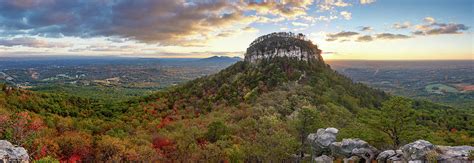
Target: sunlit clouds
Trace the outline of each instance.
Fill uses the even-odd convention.
[[[407,41],[415,39],[429,43],[441,36],[465,38],[472,37],[471,29],[472,23],[468,21],[466,14],[462,9],[454,10],[448,9],[442,10],[438,9],[444,1],[429,1],[433,9],[427,10],[422,14],[414,13],[407,15],[403,12],[403,5],[395,6],[386,1],[364,0],[300,0],[296,1],[276,0],[216,0],[206,1],[184,0],[140,0],[136,1],[128,0],[117,1],[113,0],[88,1],[38,0],[17,0],[15,1],[0,1],[0,56],[40,54],[45,55],[111,55],[157,57],[204,57],[216,55],[242,56],[247,46],[254,38],[267,33],[282,31],[300,32],[309,35],[310,39],[334,52],[330,55],[344,59],[359,58],[343,52],[354,47],[342,47],[349,42],[360,45],[378,42]],[[372,19],[389,13],[384,8],[393,10],[397,19]],[[468,6],[473,3],[467,0],[452,3],[465,3],[458,6]],[[468,58],[470,54],[464,54],[464,58]],[[407,55],[407,59],[415,55]],[[470,47],[457,47],[466,49]]]

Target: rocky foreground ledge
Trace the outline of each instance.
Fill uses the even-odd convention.
[[[363,140],[357,139],[344,139],[340,142],[336,142],[336,138],[339,130],[335,128],[327,128],[325,129],[318,129],[316,133],[312,133],[308,135],[307,140],[311,145],[313,153],[313,161],[320,163],[330,163],[337,159],[341,159],[345,162],[355,162],[364,161],[367,163],[375,161],[378,162],[392,162],[396,163],[409,162],[417,163],[430,162],[469,163],[474,163],[469,153],[474,150],[474,146],[442,146],[434,145],[427,141],[423,140],[419,140],[405,145],[396,150],[390,150],[380,151]]]
[[[6,163],[9,162],[20,162],[22,163],[29,162],[29,156],[27,152],[27,150],[22,147],[16,147],[9,142],[5,140],[0,140],[0,162]]]

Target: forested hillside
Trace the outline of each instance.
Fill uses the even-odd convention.
[[[253,161],[294,159],[296,154],[312,153],[305,140],[307,135],[319,128],[335,127],[340,129],[340,138],[358,137],[367,141],[380,149],[392,149],[409,142],[421,138],[437,144],[452,145],[474,144],[474,114],[472,110],[444,106],[424,101],[414,101],[406,98],[396,97],[354,82],[332,70],[324,63],[312,64],[286,58],[276,58],[271,61],[264,61],[259,64],[251,64],[247,62],[238,62],[216,74],[194,80],[156,93],[147,97],[114,101],[97,99],[80,98],[70,94],[40,93],[13,88],[7,85],[1,85],[0,100],[0,139],[5,139],[27,148],[33,159],[84,160],[104,160],[129,161],[148,160],[175,161],[194,160],[235,161],[240,160]],[[399,132],[390,132],[389,127],[396,128]]]

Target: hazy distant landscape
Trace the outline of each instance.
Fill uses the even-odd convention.
[[[102,97],[107,96],[111,98],[132,97],[142,96],[164,88],[197,78],[215,73],[242,59],[229,57],[193,58],[160,58],[94,57],[64,57],[3,58],[0,62],[0,81],[28,89],[46,92],[56,92],[73,93],[80,96],[89,96],[91,91],[102,90]],[[331,60],[326,61],[332,68],[358,82],[366,84],[389,93],[456,106],[474,108],[474,67],[473,61],[372,61],[350,60]]]
[[[169,58],[171,59],[112,57],[83,57],[65,56],[63,57],[43,57],[21,58],[4,58],[0,60],[0,81],[22,88],[47,92],[58,92],[71,93],[75,95],[90,97],[91,93],[100,98],[106,97],[113,98],[133,97],[147,95],[157,90],[217,72],[241,59],[228,57],[214,57],[202,59],[197,58]],[[97,92],[97,89],[102,91]]]
[[[355,81],[360,82],[393,94],[400,95],[442,103],[455,106],[474,108],[474,61],[467,60],[465,61],[327,61],[337,71],[351,78]]]

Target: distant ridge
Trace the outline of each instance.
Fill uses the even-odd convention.
[[[242,61],[243,59],[239,57],[235,57],[223,56],[212,56],[212,57],[200,59],[200,61],[209,61],[224,62],[235,62]]]

